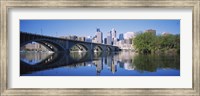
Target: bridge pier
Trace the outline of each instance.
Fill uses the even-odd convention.
[[[66,48],[65,53],[69,54],[71,52],[69,51],[71,50],[67,49]]]
[[[103,46],[102,49],[103,52],[106,52],[107,50],[107,46]]]

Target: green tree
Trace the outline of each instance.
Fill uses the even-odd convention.
[[[147,33],[142,33],[137,35],[133,40],[133,45],[138,52],[141,53],[146,54],[151,53],[155,53],[156,51],[161,52],[166,52],[166,54],[169,50],[169,52],[172,51],[174,52],[175,51],[179,53],[180,51],[180,35],[175,35],[169,34],[161,36],[157,36],[149,32],[145,32]]]
[[[146,53],[144,54],[149,53],[150,53],[155,51],[157,47],[156,48],[157,42],[156,44],[157,40],[156,41],[157,37],[153,34],[149,32],[147,33],[143,33],[138,35],[133,39],[133,43],[137,51],[139,51],[141,53]]]

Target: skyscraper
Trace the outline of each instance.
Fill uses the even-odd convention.
[[[112,45],[112,36],[111,32],[108,32],[107,35],[107,43],[108,45]]]
[[[111,30],[112,38],[112,45],[115,45],[116,44],[117,36],[116,38],[117,34],[117,33],[115,29],[114,28]]]
[[[112,34],[112,39],[114,40],[115,37],[116,39],[117,34],[115,29],[114,28],[111,30]]]
[[[96,42],[97,43],[103,43],[103,33],[99,30],[101,29],[97,28],[96,37],[97,35]]]
[[[100,28],[97,28],[97,32],[100,32]]]
[[[122,33],[120,34],[119,35],[119,40],[124,40],[124,34]]]
[[[114,38],[113,41],[113,45],[117,46],[115,45],[117,45],[117,40],[118,42],[117,38]]]

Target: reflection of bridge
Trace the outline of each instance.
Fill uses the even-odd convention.
[[[45,59],[40,62],[37,63],[33,65],[29,65],[29,64],[21,60],[20,61],[20,73],[21,75],[34,72],[39,71],[51,69],[60,67],[65,66],[77,66],[79,64],[95,60],[97,60],[102,56],[106,55],[107,54],[113,54],[109,52],[108,53],[102,52],[98,52],[94,54],[86,52],[82,52],[84,53],[86,54],[82,54],[84,55],[80,57],[82,58],[76,59],[75,57],[68,55],[64,53],[55,53],[49,56]]]
[[[36,42],[41,44],[45,46],[48,49],[52,51],[64,51],[69,52],[72,47],[76,46],[80,49],[78,50],[85,51],[93,51],[97,49],[97,50],[100,49],[102,51],[116,51],[120,49],[116,46],[109,45],[97,43],[86,42],[82,41],[73,40],[65,39],[54,37],[40,35],[36,34],[20,32],[20,47],[21,47],[27,44],[32,42]]]

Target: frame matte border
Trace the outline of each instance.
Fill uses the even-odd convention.
[[[200,66],[199,62],[200,58],[199,54],[200,46],[200,40],[199,36],[200,28],[200,0],[146,0],[148,1],[142,0],[100,0],[85,0],[87,1],[81,0],[30,0],[32,1],[26,0],[0,0],[0,27],[1,25],[0,32],[0,86],[0,90],[1,96],[19,95],[21,96],[36,95],[54,95],[58,96],[59,95],[110,95],[140,95],[142,96],[147,95],[151,96],[156,95],[181,95],[181,96],[185,95],[200,96]],[[8,38],[9,34],[7,30],[8,30],[8,12],[9,8],[78,8],[88,7],[93,8],[97,7],[102,8],[139,8],[137,7],[147,8],[151,7],[158,8],[192,8],[193,19],[192,24],[193,24],[192,37],[192,44],[193,42],[192,51],[192,57],[193,55],[192,64],[193,71],[192,74],[193,78],[192,82],[193,88],[161,88],[163,89],[156,88],[152,89],[144,88],[101,88],[95,89],[89,88],[80,88],[76,89],[68,88],[53,88],[55,89],[41,88],[34,89],[28,88],[23,88],[17,89],[13,88],[9,89],[8,86],[8,71],[9,54],[8,56],[9,50],[9,44]]]

